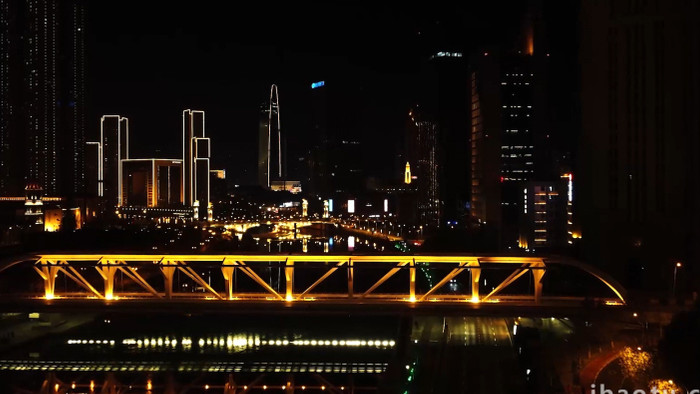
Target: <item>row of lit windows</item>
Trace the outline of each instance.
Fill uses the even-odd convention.
[[[522,155],[518,155],[512,154],[510,155],[501,155],[501,158],[506,159],[510,159],[512,158],[517,159],[521,159],[522,157]],[[525,165],[534,165],[534,162],[525,162]]]

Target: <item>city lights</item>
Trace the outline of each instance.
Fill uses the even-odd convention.
[[[622,391],[694,391],[700,261],[700,181],[700,29],[700,3],[686,0],[481,2],[446,8],[430,2],[368,7],[343,5],[251,2],[232,14],[222,3],[186,5],[75,0],[0,0],[0,306],[0,371],[8,391],[54,393],[197,391],[201,393],[395,392],[407,394],[461,391],[527,392]],[[282,118],[280,89],[287,105]]]

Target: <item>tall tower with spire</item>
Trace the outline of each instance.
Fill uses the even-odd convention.
[[[283,148],[281,130],[279,97],[277,85],[271,85],[269,101],[261,107],[261,116],[259,130],[258,174],[258,184],[263,187],[269,188],[272,180],[284,178],[283,156]]]

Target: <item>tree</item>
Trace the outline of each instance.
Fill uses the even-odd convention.
[[[625,347],[620,355],[619,362],[624,376],[633,382],[638,383],[648,381],[648,377],[653,365],[651,354],[640,349],[635,350],[630,347]]]
[[[700,371],[700,337],[698,334],[700,331],[700,306],[696,305],[693,310],[681,312],[674,317],[671,322],[666,328],[658,346],[660,359],[666,369],[674,379],[686,387],[700,387],[700,376],[697,371]]]

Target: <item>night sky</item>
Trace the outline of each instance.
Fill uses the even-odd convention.
[[[520,19],[527,7],[527,2],[495,1],[453,4],[430,2],[394,6],[343,2],[339,4],[286,2],[274,7],[265,2],[249,2],[237,9],[235,2],[203,1],[186,3],[124,0],[88,3],[90,40],[88,50],[89,97],[88,140],[98,139],[100,114],[120,114],[130,118],[132,157],[181,157],[181,111],[186,108],[206,110],[207,132],[213,144],[213,168],[226,168],[229,179],[236,183],[254,183],[256,170],[259,106],[267,98],[272,82],[279,86],[282,129],[287,136],[291,151],[304,145],[309,114],[310,83],[321,80],[334,89],[332,101],[327,103],[345,131],[363,143],[367,159],[371,157],[379,176],[392,176],[393,157],[403,145],[403,135],[408,107],[414,103],[421,62],[432,52],[452,48],[467,52],[475,48],[492,45],[511,45],[520,28]],[[549,1],[542,7],[547,23],[550,50],[562,65],[575,64],[575,15],[567,2]],[[571,108],[564,108],[562,122],[571,122]],[[567,70],[559,77],[570,81],[576,70]]]

